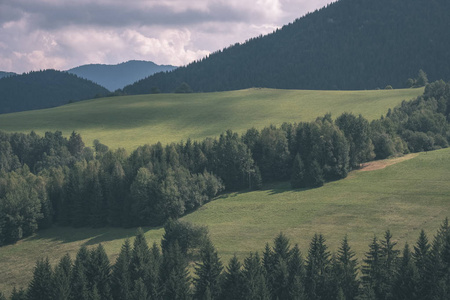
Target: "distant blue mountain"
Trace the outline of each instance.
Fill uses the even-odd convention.
[[[17,75],[17,74],[12,72],[8,72],[0,71],[0,78],[7,77],[15,75]]]
[[[141,61],[134,60],[115,65],[94,64],[84,65],[68,70],[67,72],[77,75],[79,77],[87,79],[105,87],[106,88],[111,91],[121,89],[125,86],[159,72],[171,71],[177,67],[169,65],[158,65],[149,61]]]

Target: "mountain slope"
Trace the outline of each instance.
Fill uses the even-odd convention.
[[[445,62],[450,61],[450,17],[450,2],[446,0],[381,0],[377,1],[363,0],[341,0],[305,16],[267,36],[255,38],[241,45],[237,44],[167,74],[156,74],[133,85],[125,87],[124,91],[129,94],[149,93],[152,87],[157,87],[164,92],[172,92],[183,82],[188,83],[194,91],[215,91],[259,87],[299,89],[364,89],[383,88],[388,84],[396,88],[404,86],[407,79],[416,76],[419,69],[423,69],[431,80],[439,79],[450,80],[450,69]]]
[[[67,71],[68,72],[97,83],[107,88],[108,90],[113,91],[120,89],[139,80],[159,72],[171,71],[177,67],[169,65],[158,65],[152,62],[146,61],[139,61],[134,60],[115,65],[93,64],[85,65],[74,68]]]
[[[43,71],[33,72],[16,76],[0,78],[0,113],[6,113],[46,108],[58,106],[72,102],[92,98],[97,95],[105,95],[110,92],[102,87],[88,80],[79,78],[75,75],[54,70],[47,70]]]
[[[16,75],[16,73],[8,72],[0,71],[0,79],[4,77],[7,77],[11,76]]]

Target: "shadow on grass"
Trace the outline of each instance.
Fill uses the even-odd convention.
[[[84,245],[88,246],[112,241],[120,239],[131,238],[135,236],[138,228],[102,227],[104,228],[79,228],[55,226],[51,228],[42,230],[33,236],[28,238],[28,240],[48,240],[54,242],[67,243],[80,242]],[[146,232],[150,230],[157,230],[162,227],[142,227],[143,231]]]

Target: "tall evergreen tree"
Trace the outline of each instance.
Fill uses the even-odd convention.
[[[363,295],[368,299],[376,299],[373,297],[377,297],[381,294],[382,274],[382,256],[381,252],[380,245],[376,236],[375,235],[369,247],[369,251],[365,255],[365,259],[363,259],[364,264],[362,267],[362,273]]]
[[[209,299],[218,299],[221,292],[220,290],[221,284],[221,273],[223,269],[222,263],[220,261],[218,254],[210,240],[208,238],[200,250],[200,263],[197,263],[195,270],[196,278],[194,278],[195,293],[194,296],[195,299],[205,299],[207,295],[207,290],[209,293]]]
[[[292,188],[301,188],[305,186],[305,175],[306,177],[305,171],[305,167],[299,153],[297,153],[294,160],[292,168],[291,183]]]
[[[393,284],[392,293],[393,299],[403,300],[407,300],[424,299],[418,295],[418,279],[419,279],[416,266],[415,266],[411,256],[408,243],[406,243],[400,261],[398,271],[394,280]]]
[[[429,293],[429,289],[430,285],[427,281],[428,277],[427,274],[428,266],[430,262],[430,245],[426,234],[424,230],[422,229],[413,251],[412,256],[418,273],[419,279],[417,283],[417,296],[424,299]]]
[[[72,262],[70,257],[67,253],[59,262],[54,271],[52,288],[53,294],[53,299],[64,300],[69,300],[71,291],[71,284]]]
[[[392,235],[389,229],[385,233],[384,238],[381,242],[380,248],[382,261],[382,272],[380,289],[380,295],[387,295],[388,299],[392,297],[392,287],[397,269],[397,261],[400,251],[393,248],[397,245],[397,242],[392,241]]]
[[[258,253],[250,253],[250,256],[245,259],[244,262],[242,274],[243,274],[243,293],[244,299],[253,300],[270,300],[270,294],[267,285],[264,268],[261,264],[261,261]]]
[[[98,247],[90,252],[90,258],[86,273],[89,287],[92,292],[95,287],[101,299],[107,300],[112,299],[110,283],[111,279],[111,269],[109,260],[102,245],[99,243]]]
[[[32,300],[37,299],[35,300],[46,299],[52,299],[53,295],[52,290],[52,283],[53,275],[51,267],[48,258],[44,259],[39,259],[36,263],[35,268],[33,272],[33,277],[30,283],[28,288],[27,295],[28,299]]]
[[[220,299],[225,300],[244,300],[243,291],[243,276],[241,268],[241,264],[235,254],[230,260],[225,272],[224,272],[222,284],[221,289],[221,294]]]
[[[76,257],[72,270],[71,283],[71,291],[70,300],[89,300],[89,293],[87,277],[87,270],[89,262],[90,257],[89,256],[89,252],[85,246],[82,246],[79,250]]]
[[[305,290],[305,268],[303,260],[301,253],[297,244],[296,244],[292,250],[291,249],[289,265],[288,266],[289,270],[288,289],[289,295],[288,299],[297,300],[301,300],[306,299]]]
[[[129,239],[126,239],[122,247],[116,262],[112,268],[111,285],[112,295],[115,300],[131,300],[131,288],[132,286],[130,269],[131,259],[131,247]]]
[[[333,268],[335,272],[334,277],[334,281],[336,281],[338,288],[342,293],[343,297],[348,300],[353,300],[358,296],[359,288],[358,273],[357,260],[354,253],[349,246],[347,236],[345,236],[338,251],[337,256],[334,262],[335,266]]]
[[[168,249],[163,254],[163,260],[161,266],[159,280],[160,278],[161,298],[165,300],[183,300],[190,299],[190,282],[189,273],[187,269],[188,264],[186,257],[182,253],[180,248],[177,242],[170,245]]]
[[[306,293],[310,299],[329,299],[333,297],[330,283],[331,276],[330,254],[325,243],[323,235],[315,234],[310,244],[306,266]]]

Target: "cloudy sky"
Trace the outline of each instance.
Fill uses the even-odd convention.
[[[9,71],[19,73],[35,70],[51,68],[64,70],[83,64],[94,63],[115,64],[133,59],[140,60],[151,60],[158,64],[184,65],[209,53],[238,42],[243,42],[249,38],[268,33],[304,15],[326,5],[331,0],[126,0],[0,0],[0,71]]]

